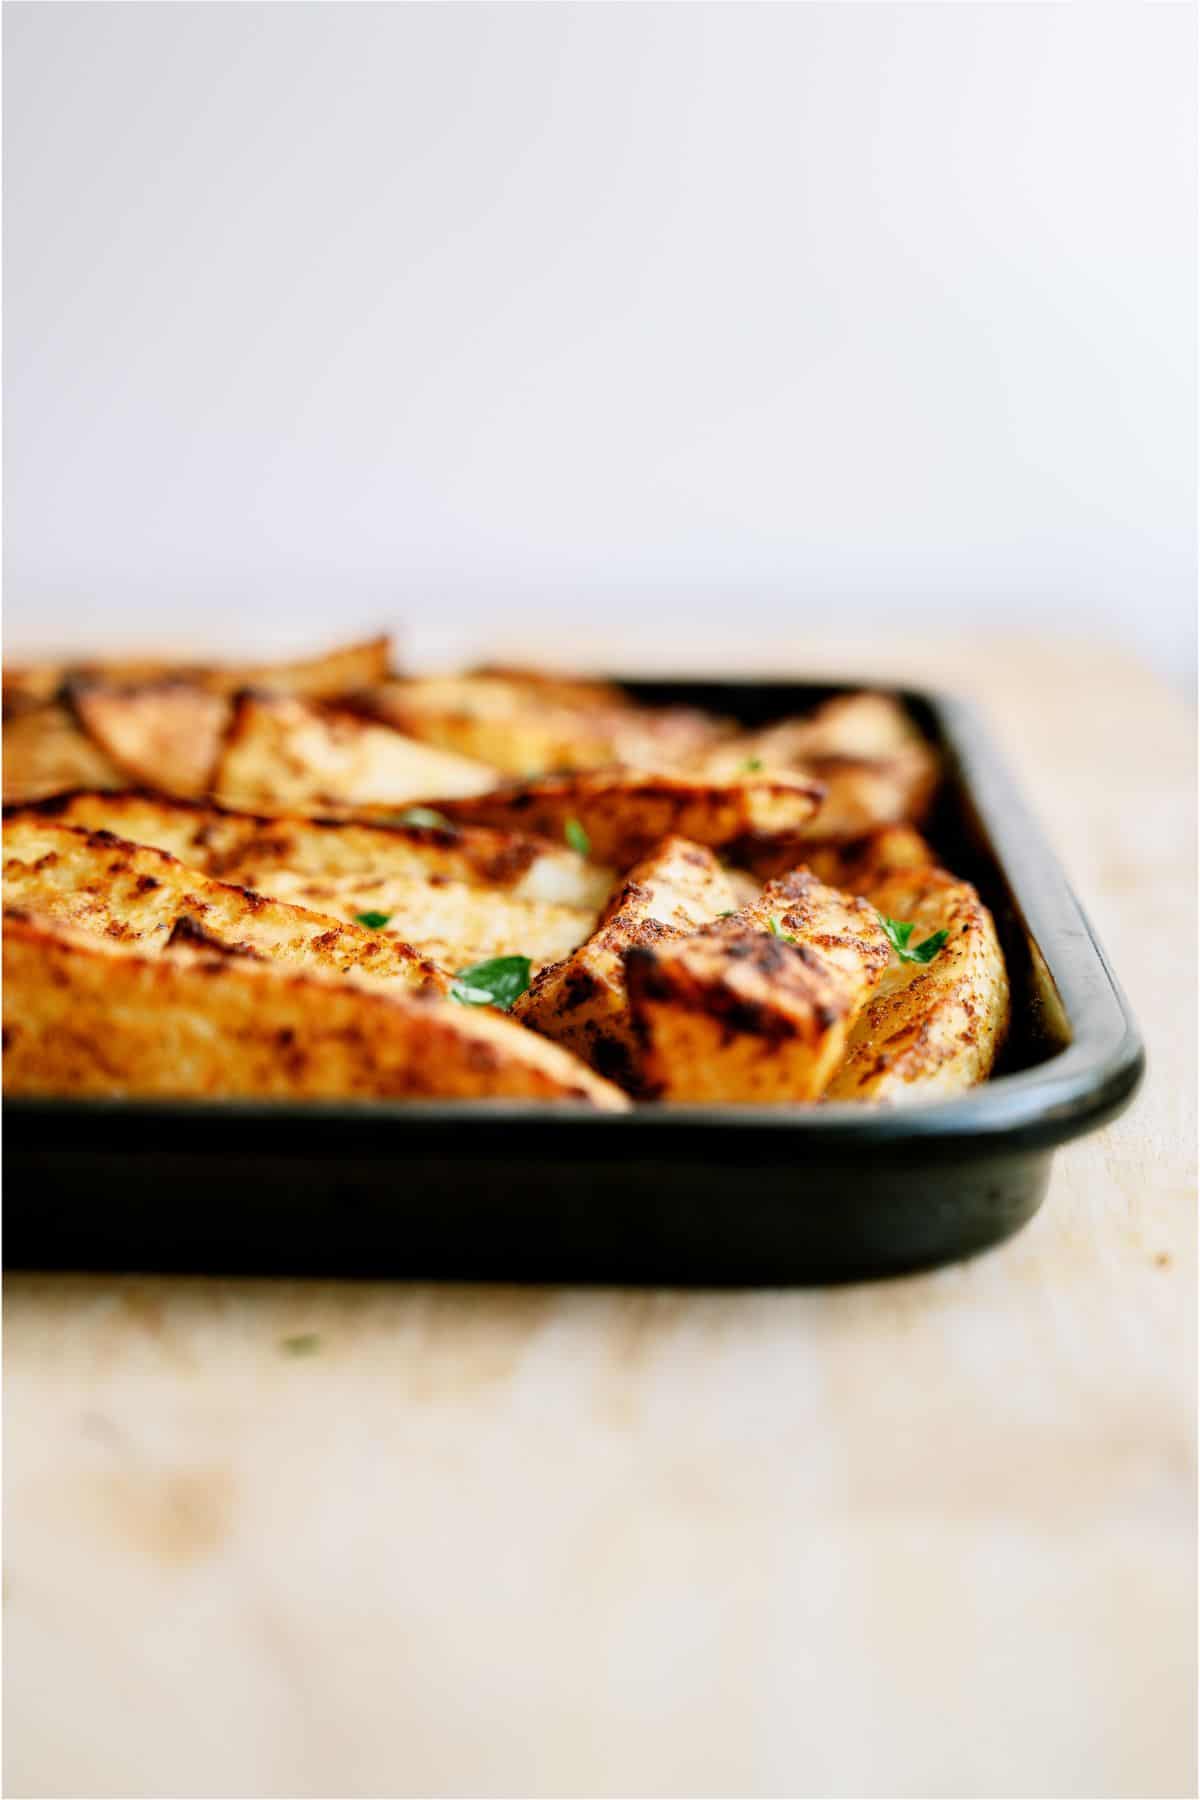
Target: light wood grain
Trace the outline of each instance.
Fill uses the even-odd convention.
[[[779,664],[913,678],[977,694],[1098,925],[1148,1036],[1151,1078],[1131,1114],[1060,1156],[1044,1211],[1011,1245],[968,1264],[918,1278],[824,1292],[690,1293],[18,1276],[6,1283],[6,1791],[15,1795],[1182,1795],[1195,1793],[1195,1096],[1194,723],[1180,702],[1128,660],[1076,646],[799,646]],[[286,1354],[283,1338],[317,1333],[311,1355]]]

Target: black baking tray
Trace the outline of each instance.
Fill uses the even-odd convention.
[[[944,757],[945,775],[930,832],[947,865],[975,882],[996,917],[1012,976],[1014,1027],[999,1070],[989,1083],[959,1098],[898,1108],[641,1106],[622,1116],[547,1104],[497,1103],[8,1100],[4,1107],[6,1266],[684,1284],[791,1284],[883,1276],[964,1257],[1011,1236],[1041,1205],[1056,1148],[1108,1121],[1130,1101],[1144,1070],[1144,1051],[1130,1011],[1086,916],[973,710],[958,699],[905,691],[898,696]],[[758,726],[863,684],[624,680],[646,702],[702,706]]]

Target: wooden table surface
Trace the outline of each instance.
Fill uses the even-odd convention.
[[[703,1293],[17,1275],[6,1281],[6,1792],[12,1795],[1190,1795],[1195,1789],[1194,1141],[1194,719],[1183,702],[1123,655],[1064,646],[959,643],[882,651],[878,645],[795,649],[792,667],[907,677],[972,691],[983,703],[1108,946],[1148,1038],[1151,1076],[1131,1113],[1061,1156],[1044,1210],[1011,1244],[962,1267],[843,1290]],[[310,1355],[283,1348],[295,1334],[317,1334]]]

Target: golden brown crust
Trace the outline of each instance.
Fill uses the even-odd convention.
[[[738,858],[764,880],[808,859],[813,846],[850,842],[890,825],[924,820],[936,789],[937,766],[925,746],[914,746],[881,760],[844,757],[812,757],[803,766],[824,787],[824,797],[813,819],[783,833],[750,835],[737,848]]]
[[[133,844],[103,830],[94,831],[28,818],[6,820],[3,835],[3,888],[5,904],[120,942],[137,943],[149,953],[163,950],[180,920],[187,917],[220,943],[293,964],[386,977],[411,987],[447,990],[447,974],[401,941],[319,912],[285,904],[249,889],[220,882],[161,851]]]
[[[342,709],[264,693],[239,695],[212,782],[218,797],[233,805],[283,811],[377,804],[403,806],[440,793],[460,795],[486,792],[495,781],[495,770],[420,742]]]
[[[392,647],[386,634],[312,657],[290,662],[224,665],[194,663],[159,657],[70,660],[5,666],[3,680],[5,717],[28,704],[57,698],[76,683],[127,687],[165,683],[182,684],[229,696],[244,688],[260,688],[317,699],[337,697],[388,679]]]
[[[502,680],[533,698],[575,707],[620,707],[630,710],[635,704],[630,695],[616,683],[601,678],[569,675],[558,671],[540,669],[518,664],[489,663],[475,667],[466,673],[470,679],[486,678]]]
[[[315,700],[333,699],[351,693],[387,678],[391,661],[391,641],[386,633],[370,639],[337,648],[316,657],[292,662],[209,669],[204,676],[205,683],[214,691],[231,695],[243,689],[258,688]]]
[[[659,1097],[676,1101],[767,1103],[817,1099],[841,1059],[850,1026],[889,962],[888,943],[877,915],[868,904],[826,887],[802,868],[769,885],[753,904],[687,938],[631,950],[626,960],[629,999],[646,1089]]]
[[[500,891],[448,880],[432,883],[423,875],[324,874],[315,876],[283,870],[259,873],[253,885],[273,897],[350,922],[361,921],[365,915],[384,922],[377,929],[406,942],[430,960],[454,971],[514,953],[528,957],[535,971],[567,955],[589,935],[596,921],[595,909],[528,900]]]
[[[808,715],[784,720],[716,747],[693,765],[707,773],[730,777],[747,768],[801,773],[821,783],[826,793],[814,818],[773,838],[761,834],[738,847],[738,858],[765,880],[806,859],[811,844],[850,840],[891,823],[918,822],[926,816],[935,794],[939,773],[939,759],[895,696],[866,692],[836,697]]]
[[[63,673],[61,665],[56,663],[5,665],[2,676],[3,716],[4,721],[56,699],[62,684]]]
[[[179,795],[199,795],[208,791],[233,709],[227,696],[176,679],[134,687],[82,682],[71,690],[75,711],[86,731],[131,781]]]
[[[627,700],[569,697],[567,684],[494,674],[397,679],[360,696],[357,704],[372,716],[413,737],[487,763],[504,773],[522,778],[557,771],[605,767],[621,763],[665,770],[674,768],[730,732],[729,723],[693,709],[634,707]]]
[[[843,843],[815,844],[806,848],[805,860],[822,881],[854,895],[866,895],[891,873],[901,871],[934,868],[936,860],[931,846],[917,830],[907,825],[893,825],[884,827]]]
[[[827,1099],[907,1103],[947,1097],[979,1084],[990,1074],[1009,1024],[1010,994],[1006,968],[993,921],[973,887],[936,868],[898,869],[886,875],[870,889],[870,901],[886,916],[914,924],[911,941],[914,945],[945,929],[947,941],[928,964],[894,962],[851,1032],[843,1061],[828,1086]]]
[[[158,955],[6,911],[4,938],[4,1077],[8,1094],[493,1099],[574,1101],[612,1111],[628,1106],[624,1095],[558,1048],[496,1014],[376,981],[262,962],[204,942],[171,948]]]
[[[744,732],[704,753],[692,767],[730,779],[751,760],[771,769],[806,767],[815,759],[884,760],[926,742],[900,700],[883,692],[864,691],[838,696],[822,704],[809,713],[779,720],[755,731]]]
[[[823,792],[819,785],[798,777],[755,776],[738,782],[718,782],[618,768],[514,783],[477,797],[433,802],[455,820],[527,831],[561,842],[570,821],[579,823],[587,837],[593,857],[624,870],[666,836],[679,836],[709,847],[728,845],[752,833],[777,833],[799,825],[815,813]]]
[[[120,787],[126,781],[123,772],[101,748],[88,739],[70,707],[56,700],[34,705],[3,722],[3,796],[5,804],[35,801],[65,790],[82,787],[100,789]]]
[[[124,787],[113,791],[82,788],[61,792],[35,802],[7,805],[3,811],[6,825],[24,821],[65,824],[89,830],[106,830],[131,842],[167,851],[192,867],[216,874],[214,849],[225,841],[226,831],[233,834],[232,842],[240,843],[245,832],[274,821],[241,814],[212,804],[147,790]]]
[[[616,886],[595,933],[571,955],[544,970],[514,1006],[514,1018],[565,1045],[593,1067],[636,1092],[640,1080],[625,981],[625,955],[634,946],[656,943],[695,930],[736,906],[736,900],[715,856],[706,848],[677,837],[664,840]]]
[[[409,876],[437,888],[454,881],[521,899],[594,911],[604,902],[611,884],[611,872],[589,862],[565,844],[482,827],[365,823],[345,819],[261,814],[142,791],[74,792],[7,811],[8,819],[31,818],[112,831],[118,836],[167,851],[192,867],[244,886],[257,887],[280,872],[315,877],[362,876],[379,880]]]

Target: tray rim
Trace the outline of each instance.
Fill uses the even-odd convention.
[[[1093,927],[1026,799],[993,743],[978,705],[954,693],[859,678],[641,673],[606,677],[630,689],[793,690],[800,694],[876,691],[891,694],[934,720],[944,750],[986,828],[996,862],[1050,975],[1071,1029],[1071,1042],[1038,1065],[1000,1075],[961,1096],[876,1108],[845,1101],[800,1108],[643,1104],[612,1114],[569,1102],[266,1099],[3,1096],[4,1122],[24,1147],[73,1118],[91,1129],[80,1149],[94,1146],[94,1132],[152,1136],[188,1122],[217,1121],[273,1135],[271,1127],[366,1132],[376,1152],[410,1133],[429,1139],[451,1130],[466,1157],[496,1153],[498,1139],[522,1125],[596,1134],[592,1150],[633,1151],[642,1134],[702,1133],[705,1141],[741,1134],[802,1133],[807,1149],[836,1158],[874,1145],[927,1147],[1021,1151],[1050,1148],[1097,1127],[1128,1104],[1145,1074],[1145,1048],[1131,1010]],[[466,1124],[485,1127],[486,1150],[462,1135]],[[205,1155],[204,1132],[185,1146],[188,1155]],[[227,1146],[215,1135],[210,1152],[219,1156]],[[521,1154],[537,1150],[537,1143],[521,1138]],[[678,703],[696,703],[681,691]]]

